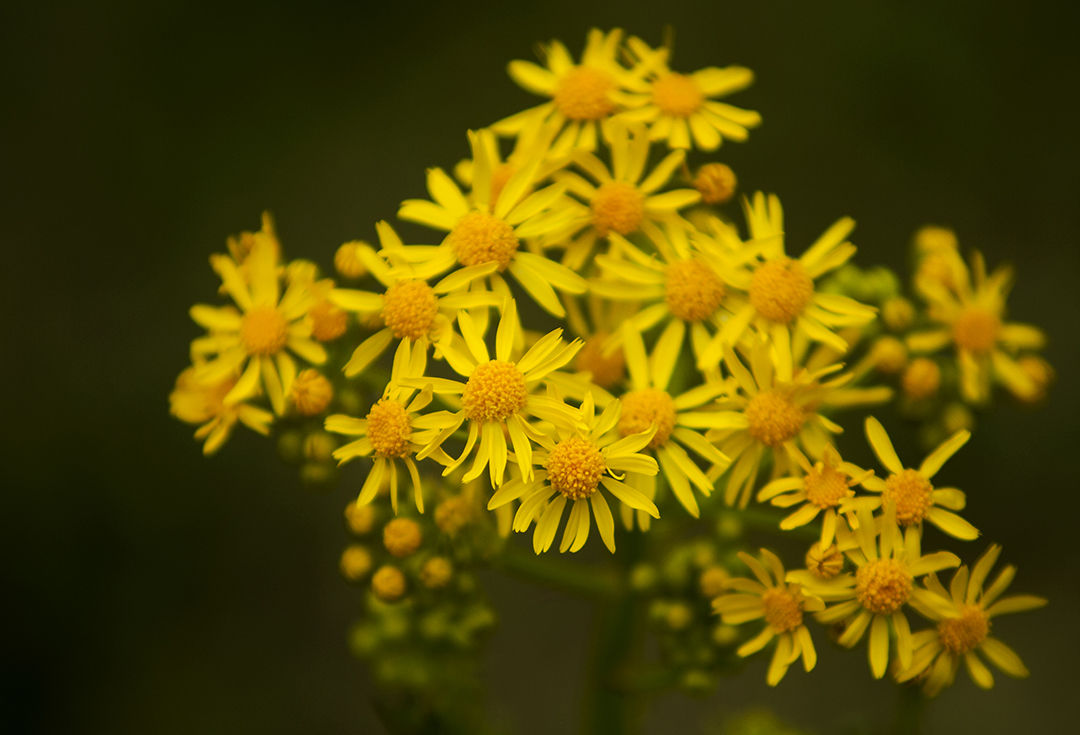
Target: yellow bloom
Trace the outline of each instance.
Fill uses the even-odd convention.
[[[919,534],[901,535],[890,506],[880,524],[876,524],[870,510],[864,507],[857,511],[857,528],[852,529],[858,546],[844,551],[857,570],[825,580],[807,570],[794,571],[787,575],[787,580],[800,584],[808,593],[836,603],[816,616],[819,621],[826,624],[845,622],[847,626],[837,642],[848,647],[854,647],[870,627],[868,652],[871,670],[875,678],[883,678],[888,664],[890,644],[889,628],[891,624],[897,640],[897,654],[901,667],[910,667],[913,655],[912,635],[903,608],[913,602],[922,606],[931,593],[914,585],[914,579],[942,569],[959,565],[959,559],[949,551],[925,555],[921,554]]]
[[[305,318],[311,305],[310,283],[303,279],[292,280],[282,296],[277,256],[272,246],[261,240],[255,243],[241,270],[232,258],[222,255],[211,256],[211,263],[222,279],[224,289],[239,308],[196,305],[189,311],[194,321],[209,330],[209,335],[192,341],[192,354],[195,359],[215,356],[196,369],[196,378],[206,384],[218,384],[227,377],[242,370],[241,376],[223,400],[226,405],[234,405],[254,395],[262,384],[275,412],[279,415],[285,411],[285,400],[297,371],[296,363],[289,353],[293,352],[309,363],[322,364],[326,359],[325,349],[310,338],[311,327]]]
[[[926,587],[933,597],[918,608],[937,624],[935,628],[915,634],[916,649],[911,662],[897,677],[900,682],[925,675],[924,688],[932,697],[952,683],[962,660],[974,682],[985,690],[993,687],[993,675],[974,652],[979,651],[1000,670],[1013,677],[1024,678],[1029,673],[1019,657],[1009,646],[989,635],[994,616],[1036,609],[1047,604],[1046,599],[1030,595],[1018,595],[998,599],[1014,578],[1015,567],[1007,566],[989,587],[984,589],[984,583],[1000,553],[1001,547],[993,544],[975,564],[970,573],[967,566],[960,567],[954,574],[948,592],[933,574],[926,579]]]
[[[884,428],[876,418],[868,417],[865,424],[866,434],[872,448],[882,464],[891,474],[885,479],[873,476],[864,479],[861,485],[881,496],[860,498],[857,502],[873,510],[889,504],[894,505],[897,522],[909,532],[921,533],[921,525],[924,519],[951,536],[964,540],[972,540],[978,536],[978,530],[967,521],[949,510],[962,510],[967,502],[963,492],[955,488],[935,488],[930,482],[946,461],[968,441],[971,432],[964,430],[956,432],[927,456],[918,469],[906,468],[901,462]]]
[[[917,280],[918,289],[929,305],[928,316],[939,325],[938,329],[909,335],[908,346],[915,352],[934,352],[951,344],[956,352],[962,394],[966,401],[980,402],[988,399],[992,380],[999,382],[1020,399],[1029,399],[1038,393],[1038,386],[1017,362],[1014,356],[1020,350],[1041,348],[1046,340],[1043,333],[1035,327],[1018,323],[1004,322],[1005,301],[1012,282],[1012,270],[1004,266],[988,275],[982,255],[976,252],[973,258],[973,275],[962,263],[952,286],[935,279],[925,278]]]
[[[560,552],[576,552],[586,543],[590,528],[590,506],[603,542],[611,552],[615,551],[613,518],[601,487],[626,506],[659,518],[659,513],[653,501],[635,488],[631,477],[656,475],[658,468],[655,459],[638,453],[653,439],[655,427],[621,438],[615,430],[619,422],[622,406],[618,401],[611,402],[599,416],[595,416],[593,399],[590,393],[570,421],[554,421],[554,434],[540,434],[537,440],[541,447],[532,451],[531,461],[536,466],[528,480],[523,473],[506,483],[494,493],[487,506],[491,511],[517,499],[521,502],[514,519],[514,531],[526,531],[534,522],[533,545],[536,553],[547,551],[553,542],[568,501],[571,507],[560,545]]]
[[[774,687],[781,681],[790,665],[802,657],[805,671],[809,672],[816,665],[817,655],[809,632],[803,621],[804,612],[817,612],[824,608],[822,601],[815,597],[805,595],[800,585],[787,583],[785,570],[780,559],[767,549],[761,549],[761,561],[740,550],[737,555],[752,571],[756,579],[736,578],[726,580],[725,586],[738,592],[720,595],[712,602],[714,611],[720,613],[725,624],[734,625],[764,618],[766,624],[760,633],[737,649],[739,657],[746,657],[761,650],[775,638],[777,642],[766,676],[767,683]]]
[[[533,125],[552,122],[561,133],[552,145],[553,153],[559,156],[567,155],[574,149],[594,150],[601,135],[601,125],[618,112],[626,109],[630,99],[627,90],[641,87],[646,69],[641,68],[627,69],[617,61],[623,31],[616,29],[605,33],[597,29],[590,29],[580,63],[575,63],[565,46],[560,41],[554,41],[542,49],[546,68],[528,61],[516,60],[508,65],[508,73],[522,88],[552,100],[496,122],[491,128],[501,136],[518,135]]]
[[[206,456],[215,453],[227,440],[236,422],[242,423],[260,434],[267,435],[274,416],[269,412],[243,402],[226,404],[224,400],[236,384],[236,376],[227,376],[217,384],[206,384],[196,379],[197,367],[189,367],[178,376],[174,389],[169,397],[171,414],[186,423],[200,425],[195,434],[196,439],[204,440],[203,451]]]
[[[556,174],[555,179],[566,186],[568,191],[584,201],[585,207],[569,207],[576,213],[565,236],[584,228],[567,246],[564,263],[572,268],[581,268],[592,253],[597,240],[613,232],[625,236],[638,232],[648,222],[668,222],[679,219],[678,211],[700,201],[702,195],[695,189],[679,189],[658,193],[684,161],[685,151],[671,152],[646,175],[646,165],[650,149],[645,127],[638,125],[614,124],[612,128],[610,146],[612,165],[610,170],[597,156],[588,151],[578,151],[574,156],[574,163],[596,181],[595,185],[576,173],[567,171]]]
[[[255,232],[245,231],[236,236],[228,236],[226,243],[229,256],[241,267],[257,243],[261,243],[273,250],[275,258],[280,259],[281,255],[281,246],[276,234],[273,218],[270,213],[264,211],[261,216],[261,229]]]
[[[705,353],[729,318],[727,295],[731,279],[737,278],[738,262],[717,250],[700,250],[689,240],[692,233],[680,225],[672,224],[663,230],[648,222],[644,227],[645,234],[659,256],[647,254],[620,235],[610,234],[611,252],[595,257],[602,277],[590,282],[590,290],[596,296],[615,301],[641,303],[640,311],[629,320],[634,328],[643,332],[665,322],[678,339],[673,344],[674,351],[681,352],[683,339],[688,329],[699,369],[706,372],[715,371],[718,360],[707,361]]]
[[[837,374],[843,367],[838,363],[819,368],[800,367],[792,377],[784,380],[771,358],[770,344],[759,340],[749,352],[750,370],[730,346],[724,350],[725,365],[738,386],[738,392],[722,398],[718,404],[727,424],[709,433],[709,438],[734,461],[726,484],[725,503],[746,506],[765,455],[771,455],[773,479],[793,474],[797,466],[795,448],[801,448],[813,459],[821,458],[832,434],[841,433],[842,428],[821,413],[825,409],[871,404],[888,400],[891,390],[883,387],[865,388],[846,388],[855,376],[850,372]]]
[[[637,37],[628,40],[627,44],[631,52],[649,71],[648,85],[630,96],[628,103],[633,109],[620,114],[620,118],[649,123],[651,141],[665,140],[670,148],[685,149],[695,146],[700,150],[711,151],[719,147],[724,138],[741,142],[748,138],[748,130],[761,124],[759,113],[719,102],[714,99],[748,87],[753,81],[753,72],[745,67],[731,66],[724,68],[710,67],[688,74],[674,72],[667,66],[668,48],[653,49]]]
[[[845,217],[837,221],[796,260],[785,253],[782,209],[778,197],[757,192],[752,200],[744,201],[751,239],[747,246],[758,256],[744,263],[728,282],[745,295],[736,301],[734,292],[730,308],[734,313],[700,359],[704,363],[718,362],[725,345],[736,345],[750,327],[770,341],[773,347],[773,361],[782,380],[790,380],[792,373],[792,353],[799,351],[796,343],[807,341],[821,342],[842,354],[848,350],[848,343],[833,330],[838,327],[861,326],[874,319],[876,310],[843,295],[816,292],[815,280],[844,264],[855,253],[856,247],[847,240],[855,221]]]
[[[517,463],[527,478],[531,480],[532,440],[539,440],[540,433],[525,420],[528,415],[547,421],[573,416],[573,410],[560,401],[535,392],[545,378],[571,361],[582,344],[577,339],[568,344],[561,339],[562,329],[556,329],[540,339],[518,360],[513,359],[516,344],[521,342],[515,302],[509,301],[500,320],[495,337],[495,359],[491,358],[482,334],[470,316],[463,310],[458,317],[464,350],[449,342],[443,343],[443,352],[450,367],[466,379],[465,383],[456,380],[424,377],[406,382],[412,385],[431,384],[434,392],[461,407],[448,415],[451,419],[437,435],[428,441],[418,456],[422,459],[430,455],[445,465],[444,476],[455,470],[475,451],[475,459],[462,481],[468,482],[478,477],[488,467],[493,488],[501,487],[508,462],[507,433],[513,448]],[[457,458],[451,460],[440,447],[467,419],[469,426],[465,447]]]
[[[453,417],[445,412],[437,412],[423,416],[415,415],[432,401],[433,393],[431,386],[423,385],[417,394],[416,379],[423,375],[426,367],[426,350],[403,341],[396,351],[390,381],[382,397],[373,405],[365,418],[360,419],[341,414],[330,415],[325,421],[326,431],[359,438],[340,447],[332,455],[342,465],[356,458],[374,454],[374,461],[356,500],[357,507],[371,503],[388,478],[392,509],[398,513],[398,461],[403,463],[412,481],[414,503],[420,513],[424,510],[424,498],[415,456],[425,444],[453,421]]]
[[[794,448],[793,453],[802,470],[802,476],[787,477],[774,480],[761,489],[756,497],[759,502],[771,501],[772,505],[787,508],[798,505],[798,509],[782,520],[779,527],[783,530],[790,530],[807,524],[817,518],[820,513],[823,517],[819,548],[828,549],[836,536],[838,519],[845,508],[845,501],[855,496],[852,487],[873,473],[848,462],[844,462],[833,445],[829,444],[825,448],[821,460],[812,465],[801,452]]]
[[[702,430],[726,427],[731,417],[724,413],[701,410],[730,388],[727,383],[711,379],[674,397],[668,390],[680,353],[681,322],[673,321],[658,339],[649,356],[639,332],[628,323],[621,330],[629,375],[629,390],[621,396],[622,408],[616,429],[625,438],[655,426],[656,432],[647,446],[654,453],[675,497],[696,518],[700,512],[692,487],[708,497],[713,489],[713,483],[686,451],[691,450],[714,467],[725,468],[730,464],[730,459],[703,436]],[[641,494],[650,499],[655,497],[656,479],[647,475],[635,475],[628,480]]]
[[[424,351],[433,343],[439,358],[439,344],[453,333],[452,324],[459,309],[476,309],[485,313],[489,307],[503,303],[505,297],[472,287],[478,280],[495,272],[496,263],[478,264],[454,271],[431,286],[426,279],[418,276],[415,268],[407,264],[392,268],[381,259],[370,246],[358,244],[355,252],[369,273],[386,288],[380,293],[351,289],[333,289],[328,296],[329,300],[342,308],[364,315],[377,315],[385,326],[361,342],[344,367],[345,376],[352,377],[359,374],[386,351],[396,339],[419,344]],[[408,248],[387,221],[380,221],[375,225],[383,251],[394,252]]]
[[[427,279],[456,267],[494,266],[494,271],[488,277],[493,291],[507,292],[502,273],[508,271],[539,305],[557,317],[566,314],[555,292],[584,293],[587,287],[585,280],[572,270],[541,255],[521,249],[522,240],[539,237],[563,229],[573,212],[551,207],[565,194],[563,185],[552,185],[530,192],[537,182],[544,157],[541,144],[522,166],[513,172],[505,184],[496,190],[493,174],[493,165],[483,141],[490,131],[469,133],[474,163],[471,191],[466,195],[441,168],[428,170],[427,186],[433,201],[414,199],[403,202],[398,214],[403,219],[419,223],[448,233],[439,246],[384,246],[382,252],[393,261],[409,263],[414,278]],[[459,285],[459,289],[467,287],[468,281]]]

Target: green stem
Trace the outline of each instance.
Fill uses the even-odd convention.
[[[926,699],[919,689],[913,686],[902,686],[900,688],[895,731],[896,735],[919,735],[922,731],[922,716]]]
[[[584,564],[578,558],[572,560],[549,556],[539,556],[530,551],[512,542],[507,544],[495,562],[498,568],[536,582],[592,598],[611,599],[618,595],[620,590],[619,580],[610,568],[600,568]]]

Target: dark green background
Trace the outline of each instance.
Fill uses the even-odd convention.
[[[190,303],[211,298],[216,284],[206,260],[228,233],[255,228],[262,208],[274,210],[288,254],[323,260],[345,239],[371,236],[373,220],[392,216],[400,199],[423,194],[424,167],[451,164],[465,152],[464,133],[532,102],[504,74],[507,60],[530,57],[534,42],[559,36],[577,50],[589,25],[622,26],[655,42],[667,22],[677,29],[677,67],[740,63],[755,69],[759,82],[735,101],[761,111],[766,122],[747,145],[721,149],[747,188],[767,188],[783,195],[792,243],[805,242],[843,213],[856,217],[860,263],[903,267],[910,231],[927,221],[955,226],[963,245],[1018,265],[1011,315],[1046,327],[1060,379],[1048,404],[1036,413],[1005,405],[984,419],[974,441],[947,467],[948,479],[969,491],[971,519],[1021,567],[1015,589],[1051,597],[1047,610],[1003,620],[997,629],[1035,672],[1026,683],[1003,678],[990,696],[964,680],[928,708],[930,732],[1071,732],[1078,661],[1077,443],[1078,187],[1076,11],[1073,3],[612,3],[603,7],[557,0],[532,6],[510,2],[362,6],[338,2],[215,4],[176,2],[5,4],[0,13],[3,103],[0,151],[4,316],[2,578],[0,729],[9,732],[165,733],[376,732],[363,668],[345,651],[345,632],[361,598],[336,575],[345,488],[329,496],[309,493],[271,458],[268,445],[240,432],[217,459],[203,461],[185,426],[168,418],[166,397],[196,329],[185,315]],[[572,600],[504,581],[493,589],[503,616],[489,656],[492,699],[520,732],[547,733],[577,721],[590,610]],[[777,691],[765,690],[761,660],[708,701],[666,696],[649,719],[651,732],[694,731],[704,714],[762,703],[824,733],[862,722],[888,724],[896,696],[891,684],[870,681],[863,655],[826,652],[812,677],[794,671]],[[960,549],[971,560],[982,543]]]

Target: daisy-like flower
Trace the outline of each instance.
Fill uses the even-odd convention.
[[[789,379],[783,379],[773,362],[769,343],[759,339],[750,350],[750,370],[730,346],[725,348],[724,361],[739,390],[717,402],[726,424],[709,433],[709,438],[734,461],[725,488],[725,503],[746,507],[765,455],[771,456],[773,479],[795,474],[798,466],[795,449],[800,448],[815,460],[822,457],[832,434],[841,433],[843,428],[823,415],[822,410],[885,402],[892,395],[888,387],[857,388],[847,387],[854,377],[852,373],[840,373],[841,364],[833,364],[818,368],[802,367]],[[816,362],[816,356],[811,356],[807,364]],[[715,469],[710,474],[718,478],[719,472]]]
[[[662,229],[647,223],[642,229],[660,257],[647,254],[620,235],[610,233],[611,253],[595,257],[602,277],[589,282],[591,292],[605,299],[641,303],[642,309],[630,319],[633,326],[643,332],[666,321],[680,338],[673,348],[681,353],[683,338],[688,330],[699,368],[704,372],[716,369],[717,359],[708,364],[703,359],[706,346],[711,344],[730,315],[727,306],[730,279],[738,277],[737,262],[716,251],[702,251],[691,244],[688,230],[676,223]]]
[[[553,122],[561,133],[552,146],[553,153],[558,156],[567,155],[574,149],[594,150],[601,135],[601,126],[615,114],[626,109],[629,101],[628,90],[641,87],[646,68],[627,69],[617,61],[623,31],[616,29],[605,33],[597,29],[590,29],[580,63],[575,63],[567,48],[560,41],[554,41],[542,49],[546,67],[524,60],[512,61],[508,67],[509,74],[522,88],[552,100],[496,122],[491,128],[501,136],[516,135],[539,123]]]
[[[675,497],[694,518],[701,513],[692,487],[708,497],[713,489],[713,483],[686,451],[690,450],[715,467],[726,468],[731,460],[704,437],[702,430],[728,426],[729,416],[701,409],[729,389],[728,383],[708,378],[704,383],[676,396],[667,391],[680,352],[681,322],[673,321],[663,332],[648,356],[640,333],[627,322],[622,329],[624,349],[629,376],[630,390],[621,396],[622,411],[616,427],[623,437],[636,435],[655,425],[656,431],[646,447],[654,453]],[[637,474],[628,480],[645,497],[653,499],[656,492],[655,477]]]
[[[537,182],[545,147],[539,143],[521,167],[515,170],[503,186],[496,188],[489,154],[481,133],[469,133],[473,157],[472,188],[466,195],[441,168],[428,170],[427,187],[433,201],[416,199],[403,201],[398,214],[402,219],[423,224],[448,233],[439,246],[384,246],[383,251],[391,260],[410,264],[412,277],[425,280],[458,266],[467,268],[495,264],[495,272],[489,276],[492,290],[507,291],[502,274],[508,271],[541,307],[560,318],[566,313],[555,292],[584,293],[588,287],[585,280],[572,270],[541,255],[521,249],[522,239],[539,237],[563,229],[572,212],[551,209],[564,193],[564,186],[555,184],[530,192]]]
[[[578,151],[573,158],[576,165],[596,181],[595,185],[576,173],[566,171],[556,174],[556,180],[566,185],[567,190],[584,201],[586,205],[570,224],[571,232],[584,228],[567,246],[564,264],[579,270],[592,254],[597,240],[613,232],[625,236],[638,232],[646,222],[665,222],[679,219],[678,211],[698,202],[702,197],[696,189],[678,189],[659,193],[685,159],[685,151],[674,151],[662,160],[645,176],[650,146],[645,128],[640,125],[614,124],[612,128],[610,145],[612,166],[610,170],[597,156],[588,151]]]
[[[586,543],[590,529],[590,507],[603,542],[611,552],[615,551],[613,517],[601,487],[626,506],[647,513],[654,518],[660,517],[656,505],[628,480],[636,475],[653,476],[658,472],[656,460],[639,453],[653,438],[655,428],[620,438],[615,431],[622,408],[618,401],[611,402],[598,417],[595,413],[591,393],[583,402],[572,422],[556,422],[554,435],[541,435],[537,438],[540,448],[533,450],[531,459],[536,468],[528,481],[522,475],[505,483],[490,499],[487,507],[492,511],[516,500],[522,501],[514,518],[514,531],[526,531],[534,522],[533,545],[536,553],[548,551],[557,533],[566,505],[570,502],[570,513],[562,535],[559,552],[576,552]]]
[[[325,429],[330,432],[358,438],[336,449],[332,455],[342,465],[354,459],[374,455],[374,461],[357,497],[356,506],[362,506],[371,502],[385,484],[389,482],[391,503],[395,514],[398,510],[398,462],[402,463],[411,479],[414,503],[419,513],[424,511],[424,499],[415,457],[420,448],[455,421],[455,416],[444,411],[423,415],[416,414],[429,405],[433,396],[432,387],[426,386],[419,390],[408,381],[416,381],[424,374],[426,365],[426,349],[403,341],[396,352],[390,380],[382,397],[371,408],[365,418],[361,419],[341,414],[330,415],[325,421]]]
[[[312,303],[310,284],[304,279],[292,280],[282,296],[277,254],[269,243],[261,240],[254,244],[241,269],[232,258],[222,255],[211,256],[211,265],[222,279],[224,289],[239,308],[196,305],[189,311],[194,321],[209,330],[209,335],[192,341],[193,360],[214,356],[196,369],[195,378],[207,385],[217,384],[234,373],[241,372],[240,378],[223,399],[226,405],[235,405],[256,394],[261,384],[276,414],[281,415],[286,409],[285,397],[297,372],[296,363],[289,353],[295,353],[308,363],[321,364],[326,361],[326,350],[310,337],[311,325],[305,318]]]
[[[239,422],[262,435],[268,435],[274,414],[243,402],[227,404],[223,400],[235,386],[236,376],[228,376],[217,384],[205,384],[196,378],[197,367],[188,367],[177,378],[174,390],[169,396],[170,413],[185,423],[200,424],[194,435],[197,440],[204,440],[203,451],[205,455],[214,454],[228,439],[234,426]]]
[[[897,640],[897,656],[902,668],[909,667],[913,659],[913,643],[909,623],[902,608],[914,600],[922,607],[932,593],[915,585],[915,579],[942,569],[959,566],[960,560],[953,553],[945,552],[922,555],[919,534],[901,535],[891,505],[878,525],[870,510],[864,507],[857,510],[857,528],[852,529],[858,546],[844,552],[857,570],[824,580],[805,569],[788,573],[787,580],[802,585],[806,592],[827,601],[836,603],[816,616],[819,621],[826,624],[845,622],[847,626],[837,642],[847,647],[854,647],[870,628],[868,652],[870,667],[875,678],[882,678],[887,670],[890,648],[889,628],[891,624]]]
[[[392,268],[381,259],[370,246],[357,245],[357,254],[370,274],[386,288],[382,294],[354,289],[332,289],[327,298],[339,307],[365,315],[377,315],[385,326],[361,342],[344,368],[345,376],[354,377],[384,353],[396,339],[421,344],[424,350],[430,344],[438,345],[453,334],[452,325],[458,310],[496,306],[503,302],[502,298],[482,290],[467,290],[472,282],[494,273],[497,267],[495,263],[480,264],[459,269],[444,277],[431,287],[425,279],[415,277],[410,264]],[[375,224],[381,246],[389,252],[407,248],[392,227],[385,220]]]
[[[815,280],[847,262],[857,250],[846,238],[854,227],[854,221],[846,217],[839,220],[824,233],[796,260],[785,253],[782,209],[778,197],[757,192],[751,201],[743,201],[753,246],[759,257],[743,264],[738,273],[728,277],[732,286],[747,295],[731,305],[733,315],[701,356],[701,363],[715,363],[721,357],[724,346],[737,344],[749,327],[768,338],[773,346],[773,360],[782,379],[789,380],[792,372],[793,339],[821,342],[842,354],[848,351],[848,343],[832,330],[838,327],[861,326],[874,319],[877,310],[843,295],[815,292]]]
[[[404,382],[415,386],[432,385],[434,392],[449,402],[460,400],[460,408],[451,414],[455,420],[425,445],[418,455],[421,460],[430,455],[446,465],[443,475],[451,473],[475,452],[475,459],[462,481],[469,482],[488,468],[493,488],[502,485],[508,461],[507,433],[517,461],[527,480],[532,478],[532,440],[538,441],[541,435],[525,418],[530,416],[545,420],[574,420],[574,409],[549,396],[536,394],[536,390],[545,378],[571,361],[582,344],[577,340],[567,343],[561,339],[562,329],[556,329],[540,339],[518,359],[514,360],[515,344],[522,342],[515,303],[511,300],[504,309],[495,336],[495,360],[491,356],[482,334],[466,311],[459,312],[458,323],[466,350],[461,351],[449,341],[443,343],[442,350],[449,366],[467,381],[426,377]],[[466,444],[460,455],[453,461],[438,449],[466,420],[470,424]]]
[[[860,482],[865,488],[880,495],[876,497],[862,497],[858,502],[873,510],[889,504],[894,505],[897,522],[909,533],[921,533],[921,523],[927,521],[953,537],[964,540],[973,540],[980,534],[974,526],[951,510],[962,510],[967,502],[963,492],[956,488],[935,488],[930,481],[948,459],[968,441],[971,432],[964,430],[956,432],[928,455],[917,469],[905,467],[901,462],[885,429],[875,417],[867,417],[865,425],[867,438],[878,459],[891,475],[884,479],[871,475]]]
[[[764,618],[766,624],[759,634],[738,648],[737,655],[744,657],[755,654],[776,638],[776,645],[766,676],[767,683],[774,687],[782,680],[790,665],[802,657],[805,671],[809,672],[816,665],[817,655],[809,631],[803,621],[804,613],[824,610],[822,600],[804,594],[800,585],[786,582],[786,572],[780,559],[772,551],[762,548],[760,561],[744,551],[737,552],[739,557],[750,569],[757,579],[733,578],[725,581],[725,586],[737,591],[720,595],[712,603],[714,611],[720,614],[724,623],[734,625]]]
[[[838,520],[847,500],[855,496],[853,487],[874,473],[843,460],[833,445],[829,443],[825,448],[821,460],[812,465],[796,448],[792,452],[802,471],[802,476],[787,477],[774,480],[761,489],[756,497],[759,502],[769,501],[775,506],[787,508],[800,506],[780,522],[781,530],[789,530],[805,525],[822,515],[822,526],[819,541],[820,549],[828,549],[836,537]]]
[[[613,389],[624,380],[626,373],[625,355],[622,348],[611,337],[618,332],[622,323],[637,312],[637,304],[625,302],[614,302],[591,294],[583,299],[566,299],[567,314],[566,322],[572,333],[583,340],[583,346],[575,358],[574,369],[588,380],[589,390],[600,392]]]
[[[932,697],[953,682],[962,660],[972,680],[981,688],[988,689],[993,686],[993,675],[976,654],[980,652],[993,664],[1007,675],[1019,678],[1027,677],[1029,673],[1020,658],[1009,646],[989,634],[994,616],[1036,609],[1048,604],[1046,599],[1030,595],[1016,595],[999,599],[1015,576],[1015,568],[1011,565],[1004,568],[991,585],[984,589],[984,585],[1001,551],[1001,546],[992,545],[975,564],[970,573],[965,565],[954,573],[948,591],[933,574],[926,579],[926,587],[934,595],[933,604],[920,606],[920,611],[937,623],[936,628],[914,634],[916,648],[911,664],[897,675],[899,682],[925,675],[924,688]]]
[[[1017,362],[1014,356],[1020,350],[1042,348],[1046,338],[1038,328],[1029,325],[1004,321],[1005,304],[1013,276],[1011,268],[1001,267],[988,275],[983,257],[976,251],[972,261],[972,274],[965,267],[957,271],[953,289],[931,277],[918,279],[917,286],[929,305],[928,316],[939,326],[934,330],[908,335],[908,347],[915,352],[932,353],[952,344],[955,350],[960,376],[961,393],[970,402],[984,401],[989,397],[991,382],[999,382],[1020,399],[1032,398],[1037,392],[1038,386]]]
[[[668,66],[669,48],[652,49],[641,39],[634,37],[626,42],[630,52],[650,71],[647,83],[636,88],[627,103],[633,108],[619,117],[649,124],[651,141],[666,140],[669,147],[679,149],[695,147],[708,152],[717,149],[725,139],[741,142],[748,138],[748,130],[761,124],[760,113],[719,102],[714,99],[749,87],[753,81],[753,71],[740,66],[710,67],[688,74],[673,72]]]

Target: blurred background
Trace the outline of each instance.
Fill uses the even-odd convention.
[[[198,330],[186,315],[190,303],[213,298],[216,281],[206,261],[230,233],[257,228],[261,210],[273,210],[287,254],[328,262],[344,240],[372,237],[374,220],[393,216],[400,199],[423,195],[424,167],[452,164],[466,153],[465,133],[534,102],[504,74],[508,60],[533,57],[534,43],[558,37],[577,52],[589,26],[620,26],[657,44],[666,23],[676,29],[675,68],[738,63],[755,69],[758,83],[733,101],[765,116],[747,145],[725,144],[717,158],[735,167],[744,191],[763,188],[783,195],[791,242],[807,242],[842,214],[857,218],[858,263],[906,268],[909,235],[924,222],[954,227],[962,245],[1018,267],[1010,316],[1045,328],[1059,379],[1046,406],[1031,412],[1002,401],[947,470],[972,498],[968,517],[1021,568],[1014,590],[1048,596],[1049,608],[1000,622],[1000,635],[1022,655],[1034,676],[1021,683],[1000,675],[992,695],[975,690],[966,677],[927,708],[928,732],[1072,732],[1077,660],[1078,545],[1077,317],[1080,313],[1076,31],[1079,12],[1074,3],[615,3],[591,6],[579,2],[412,4],[135,2],[5,3],[0,11],[2,238],[5,328],[2,439],[0,729],[14,733],[378,733],[368,680],[344,644],[361,596],[338,577],[337,561],[346,539],[340,512],[356,485],[314,494],[273,458],[268,444],[242,431],[210,462],[203,459],[188,427],[168,417],[167,395]],[[578,722],[591,608],[577,600],[496,578],[490,591],[502,616],[486,660],[493,707],[522,734],[561,731]],[[665,696],[650,715],[648,732],[698,731],[704,718],[759,704],[819,733],[891,722],[896,689],[869,677],[863,655],[826,652],[812,677],[794,671],[776,691],[763,686],[765,661],[755,661],[711,697]],[[971,559],[982,543],[958,550]]]

